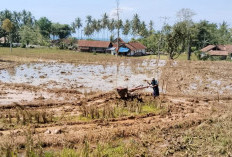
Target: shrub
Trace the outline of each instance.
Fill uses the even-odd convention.
[[[207,54],[200,51],[195,51],[194,53],[198,60],[206,60],[210,58],[211,57]]]

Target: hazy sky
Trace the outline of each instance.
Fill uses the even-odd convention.
[[[127,18],[132,19],[134,13],[138,13],[141,19],[146,21],[153,20],[155,24],[155,28],[158,29],[160,28],[162,21],[160,17],[169,17],[168,23],[173,24],[176,20],[176,12],[183,8],[189,8],[194,11],[197,15],[193,18],[196,22],[200,20],[207,20],[211,22],[220,23],[224,21],[231,25],[232,23],[232,0],[120,0],[121,16],[123,19]],[[0,10],[7,9],[13,11],[20,11],[24,9],[31,11],[34,16],[38,19],[44,16],[48,17],[52,22],[57,22],[70,24],[76,17],[80,17],[84,20],[87,15],[91,15],[95,18],[100,18],[105,12],[111,15],[116,7],[116,3],[115,0],[0,0]]]

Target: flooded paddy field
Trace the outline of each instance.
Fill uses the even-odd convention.
[[[20,100],[19,98],[21,97],[22,101],[33,101],[33,97],[36,100],[38,96],[42,96],[46,99],[53,98],[54,94],[47,93],[44,91],[54,89],[59,90],[71,90],[82,93],[101,92],[107,92],[114,91],[118,87],[122,87],[133,88],[140,85],[147,85],[147,80],[151,80],[154,75],[154,63],[150,62],[148,67],[147,64],[149,63],[143,63],[140,65],[135,65],[131,66],[123,64],[101,65],[97,64],[89,65],[91,64],[84,65],[82,64],[78,65],[66,63],[60,63],[52,62],[50,63],[34,63],[18,65],[18,66],[0,70],[0,82],[3,84],[9,84],[13,85],[15,84],[25,86],[33,86],[42,90],[43,92],[40,91],[31,93],[27,91],[22,91],[18,93],[14,90],[10,90],[6,88],[7,90],[2,89],[6,95],[1,97],[2,100],[0,104],[4,104],[7,100],[8,103]],[[10,98],[8,100],[4,99],[4,97]],[[151,89],[147,89],[146,91],[151,91]]]
[[[176,62],[172,62],[168,69],[165,61],[161,60],[157,66],[156,60],[146,60],[139,63],[123,63],[106,65],[96,64],[82,64],[58,63],[54,62],[46,63],[35,63],[23,64],[0,70],[0,80],[2,88],[2,94],[0,98],[2,100],[0,104],[8,104],[21,101],[28,101],[29,102],[42,97],[46,100],[49,99],[55,99],[59,101],[67,99],[61,97],[57,98],[56,94],[47,92],[46,90],[71,90],[85,94],[93,92],[106,92],[115,91],[117,87],[125,87],[131,89],[141,85],[146,86],[148,81],[150,82],[153,77],[157,78],[159,81],[161,93],[168,94],[192,95],[192,92],[202,96],[223,95],[228,95],[232,93],[232,84],[229,80],[231,79],[230,74],[225,74],[228,76],[221,77],[216,75],[212,75],[210,71],[206,72],[199,70],[195,70],[186,71],[186,65],[181,66]],[[5,84],[22,86],[22,88],[27,86],[39,88],[39,90],[31,92],[26,90],[26,88],[19,91],[14,89],[4,88]],[[152,92],[151,87],[143,90],[145,92]]]
[[[102,64],[98,63],[86,64],[62,63],[54,61],[49,62],[15,63],[4,62],[0,73],[0,145],[6,147],[9,142],[13,140],[12,148],[24,151],[27,146],[28,133],[34,141],[33,146],[36,150],[39,142],[44,149],[60,149],[67,148],[77,149],[82,148],[83,144],[88,141],[93,152],[96,148],[96,145],[100,143],[106,143],[115,139],[120,139],[125,142],[132,140],[139,146],[138,150],[146,148],[150,149],[146,153],[160,156],[162,151],[169,152],[173,147],[177,148],[178,144],[173,142],[177,137],[184,138],[187,133],[184,131],[199,127],[208,127],[209,123],[212,119],[222,118],[227,119],[230,115],[232,109],[231,105],[232,85],[232,68],[231,63],[223,62],[195,62],[159,61],[146,59],[139,61],[129,60],[116,63]],[[116,91],[116,87],[126,87],[130,89],[142,85],[147,86],[147,81],[151,81],[154,76],[159,81],[160,97],[155,99],[151,96],[152,88],[149,88],[131,93],[133,95],[127,100],[121,100]],[[181,150],[173,149],[179,153],[183,153]],[[158,139],[151,139],[154,135]],[[144,141],[150,144],[145,146]]]

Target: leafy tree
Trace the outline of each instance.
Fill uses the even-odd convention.
[[[14,27],[12,22],[8,19],[5,19],[4,22],[3,20],[2,29],[6,31],[8,34],[9,32],[10,46],[10,50],[12,53],[12,40],[11,33],[13,29],[13,27]]]
[[[58,27],[58,35],[60,39],[66,38],[71,35],[72,28],[67,24],[59,24]]]
[[[149,25],[148,34],[151,35],[155,32],[154,28],[154,24],[152,20],[150,20]]]
[[[196,15],[191,9],[187,8],[185,8],[181,9],[181,10],[177,12],[177,16],[179,19],[181,23],[180,23],[179,27],[183,27],[179,29],[181,29],[183,33],[181,34],[186,34],[181,37],[183,37],[182,42],[183,46],[182,44],[182,51],[184,51],[184,49],[188,51],[188,60],[190,60],[191,54],[191,42],[192,44],[191,39],[192,41],[191,36],[191,31],[190,26],[191,28],[193,24],[192,19],[193,16]]]
[[[3,22],[5,19],[9,19],[11,22],[12,15],[10,11],[6,9],[6,10],[0,12],[0,24],[2,27]],[[4,37],[5,38],[5,42],[6,42],[6,38],[8,34],[4,29],[3,30],[1,26],[0,29],[0,37]]]
[[[231,41],[231,33],[230,35],[228,25],[224,20],[222,24],[220,24],[218,31],[218,43],[223,44],[227,44],[231,43],[232,39]]]
[[[21,43],[25,45],[34,44],[39,44],[40,40],[41,42],[42,35],[40,34],[40,30],[38,29],[36,30],[26,25],[22,27],[19,33],[21,38]]]
[[[174,58],[179,56],[181,52],[180,51],[180,47],[182,36],[183,34],[180,26],[179,25],[175,25],[172,27],[168,25],[166,25],[165,27],[164,25],[165,32],[164,30],[165,34],[165,47],[164,47],[169,56],[170,59],[174,59]]]
[[[7,9],[5,10],[0,12],[0,21],[5,21],[3,20],[7,19],[11,20],[12,18],[12,13],[8,10]]]
[[[139,39],[140,42],[147,47],[147,51],[156,52],[158,49],[159,35],[161,34],[151,34],[151,35],[145,38],[143,38]]]
[[[53,41],[55,37],[58,37],[60,39],[66,38],[71,35],[72,29],[68,24],[52,23],[51,28],[51,33],[53,36]]]
[[[55,37],[58,37],[59,33],[60,24],[58,23],[52,23],[51,28],[51,33],[53,36],[53,40],[55,40]]]
[[[181,34],[182,39],[181,37],[180,41],[181,39],[181,52],[183,52],[187,49],[188,43],[187,43],[189,39],[189,34],[190,36],[189,28],[187,27],[189,27],[186,21],[180,21],[182,22],[177,22],[175,25],[175,27],[178,27]]]
[[[50,37],[51,31],[52,22],[47,18],[45,17],[43,17],[39,19],[36,23],[37,27],[38,26],[40,30],[40,33],[44,36],[42,37],[49,38]]]
[[[19,33],[20,26],[21,16],[20,12],[15,12],[17,11],[11,12],[9,10],[5,10],[0,12],[0,25],[2,25],[2,23],[5,19],[9,19],[12,23],[14,26],[11,32],[11,36],[12,42],[19,42],[20,38],[19,35],[18,31]],[[8,34],[7,32],[2,29],[0,29],[0,36],[6,38]]]
[[[2,28],[8,33],[10,33],[12,31],[13,27],[14,27],[12,22],[8,19],[6,19],[3,21]]]
[[[213,23],[208,23],[210,22],[203,20],[205,21],[200,21],[200,22],[195,24],[194,26],[196,31],[195,30],[195,35],[193,41],[192,46],[196,47],[198,50],[210,44],[218,44],[217,35],[217,25]]]

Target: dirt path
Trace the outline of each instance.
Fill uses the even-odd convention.
[[[165,97],[165,103],[161,104],[168,110],[163,113],[155,114],[149,114],[110,119],[106,120],[99,120],[87,121],[85,122],[80,120],[58,121],[56,123],[42,124],[36,124],[32,125],[33,131],[33,136],[35,139],[40,138],[40,142],[44,143],[47,146],[51,147],[63,146],[64,142],[73,143],[79,143],[87,138],[93,142],[108,140],[113,139],[119,137],[124,137],[137,136],[141,133],[147,132],[155,128],[162,128],[175,127],[175,125],[190,125],[199,124],[207,119],[211,115],[212,111],[211,106],[209,102],[189,100],[181,98],[177,98]],[[78,115],[79,109],[79,105],[71,105],[67,103],[66,105],[52,106],[46,107],[42,105],[35,108],[26,105],[23,107],[30,108],[31,111],[36,110],[40,110],[46,108],[46,112],[53,112],[55,116],[61,116],[64,112],[68,115]],[[19,128],[20,129],[9,128],[1,131],[1,138],[9,138],[13,133],[15,137],[14,140],[17,145],[24,145],[26,141],[25,140],[25,129]],[[99,102],[104,103],[103,99],[104,100],[115,99],[119,99],[115,96],[112,96],[112,93],[108,93],[106,94],[102,94],[99,96],[91,96],[96,97],[88,101],[89,104],[95,105],[99,105]],[[7,113],[7,110],[1,109],[2,114]],[[14,110],[12,107],[10,110]]]

